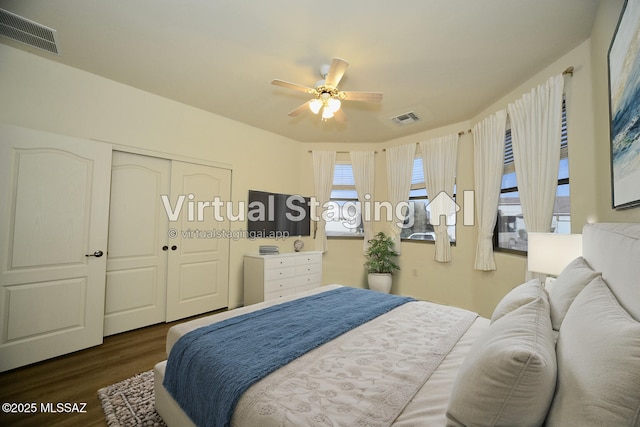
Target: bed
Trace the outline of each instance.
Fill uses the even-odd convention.
[[[547,292],[540,280],[532,280],[515,287],[500,301],[490,319],[462,309],[413,300],[402,300],[316,347],[311,343],[309,349],[282,366],[276,366],[245,387],[225,419],[201,412],[220,409],[220,391],[195,388],[216,382],[217,377],[205,378],[212,370],[215,376],[228,368],[195,367],[203,354],[180,359],[196,336],[234,328],[249,317],[279,316],[290,307],[309,307],[323,303],[335,306],[335,300],[361,300],[374,291],[357,290],[337,285],[324,286],[303,295],[257,304],[173,326],[166,337],[169,359],[154,366],[156,408],[169,427],[199,425],[268,426],[334,425],[393,426],[549,425],[554,426],[589,425],[640,426],[640,228],[640,224],[592,224],[583,229],[583,255],[568,265]],[[319,325],[343,324],[349,316],[349,312],[320,319]],[[251,344],[241,343],[241,347],[251,353]],[[225,346],[208,344],[211,352]],[[365,311],[360,307],[349,311]]]

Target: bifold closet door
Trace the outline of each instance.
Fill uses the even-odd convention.
[[[114,151],[112,169],[106,290],[104,335],[106,336],[166,321],[165,320],[167,263],[168,252],[167,243],[168,218],[161,202],[161,196],[170,194],[171,164],[170,160],[136,154]]]
[[[107,237],[112,146],[107,144],[0,124],[0,372],[75,351],[102,343],[103,331]]]
[[[167,234],[170,238],[168,244],[169,248],[167,290],[167,305],[166,320],[170,321],[214,310],[228,306],[229,248],[229,222],[226,217],[226,203],[230,203],[231,175],[230,170],[183,162],[173,161],[171,172],[171,208],[176,214],[179,200],[183,201],[182,207],[175,221],[170,222]],[[222,208],[218,208],[218,216],[213,203],[216,199],[225,204]]]
[[[198,202],[212,202],[215,196],[227,202],[230,197],[230,171],[214,167],[115,151],[113,157],[104,331],[105,336],[165,321],[171,321],[222,308],[227,306],[229,239],[225,236],[211,234],[213,230],[229,229],[228,221],[216,221],[211,207],[205,208],[200,219],[195,210]]]

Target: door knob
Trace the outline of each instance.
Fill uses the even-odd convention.
[[[162,247],[163,252],[164,251],[167,251],[168,249],[168,245],[167,247],[166,245]]]
[[[91,254],[87,254],[84,256],[89,257],[93,256],[97,258],[98,258],[104,255],[103,251],[99,250],[98,250]]]
[[[170,247],[172,248],[171,249],[174,251],[178,248],[176,247],[178,246],[174,245]]]

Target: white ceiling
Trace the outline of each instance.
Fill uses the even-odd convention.
[[[117,1],[95,0],[0,0],[0,7],[58,31],[60,57],[1,37],[1,42],[89,72],[302,142],[381,142],[469,119],[538,71],[588,38],[599,0],[364,0],[139,0]],[[343,124],[332,121],[324,122],[309,112],[292,119],[286,114],[309,99],[305,94],[270,85],[274,78],[311,86],[320,79],[319,68],[334,57],[345,58],[350,64],[339,86],[342,90],[384,92],[382,103],[342,102],[347,121]],[[402,128],[392,124],[389,118],[413,110],[422,120]]]

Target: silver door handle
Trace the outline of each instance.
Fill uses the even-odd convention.
[[[88,254],[84,255],[87,257],[91,257],[92,256],[98,258],[104,255],[103,251],[99,250],[97,250],[92,254]]]

